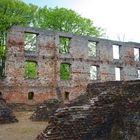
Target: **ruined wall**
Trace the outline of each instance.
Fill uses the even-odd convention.
[[[127,81],[123,82],[117,81],[112,81],[101,83],[93,83],[88,85],[87,90],[87,94],[83,95],[83,100],[80,98],[76,100],[69,104],[69,107],[65,106],[64,108],[58,108],[54,114],[54,115],[50,116],[50,120],[47,126],[42,133],[37,136],[36,140],[75,140],[139,140],[140,138],[140,99],[140,81]]]
[[[88,37],[78,36],[68,33],[57,32],[53,31],[49,31],[45,29],[26,28],[14,26],[9,31],[7,42],[6,66],[5,73],[6,77],[0,80],[0,91],[7,100],[9,102],[18,102],[32,103],[41,102],[44,100],[51,98],[59,98],[63,100],[65,99],[65,92],[69,92],[69,100],[76,98],[80,94],[84,93],[88,83],[102,81],[115,81],[115,67],[119,67],[121,71],[121,80],[130,80],[137,79],[138,75],[138,69],[140,69],[140,64],[139,60],[134,62],[134,48],[140,48],[140,44],[136,43],[122,42],[114,41],[103,39]],[[25,33],[31,33],[36,34],[36,51],[30,52],[24,50],[25,42]],[[25,77],[25,68],[24,70],[25,61],[31,61],[36,62],[37,66],[37,76],[33,79]],[[60,64],[65,63],[70,64],[70,78],[66,80],[60,80]],[[59,53],[60,41],[60,37],[64,37],[70,39],[69,45],[70,47],[69,53],[65,54]],[[96,57],[90,57],[88,54],[88,42],[96,42]],[[90,68],[92,65],[97,66],[97,80],[90,80]],[[113,59],[113,50],[112,45],[118,45],[120,49],[120,54],[119,59]],[[34,95],[33,100],[28,100],[28,93],[33,91]]]

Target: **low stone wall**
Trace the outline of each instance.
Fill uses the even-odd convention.
[[[48,121],[49,117],[54,114],[57,109],[61,106],[61,102],[59,100],[55,99],[51,99],[46,101],[45,101],[41,104],[37,106],[34,112],[30,118],[32,121]]]
[[[29,111],[35,111],[36,109],[41,103],[39,104],[32,104],[18,103],[7,103],[7,106],[12,110],[16,112]]]
[[[79,98],[71,103],[68,107],[63,108],[59,108],[51,118],[49,124],[46,128],[41,134],[37,136],[36,140],[94,140],[116,140],[121,139],[132,140],[136,140],[140,139],[140,85],[140,81],[129,81],[127,82],[107,82],[103,83],[89,84],[87,88],[87,94],[83,95],[81,99],[79,96]],[[85,99],[84,103],[79,103],[84,99]]]

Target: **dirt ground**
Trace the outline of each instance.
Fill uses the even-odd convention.
[[[15,114],[17,118],[19,121],[18,123],[6,124],[0,124],[0,140],[35,140],[36,136],[43,130],[44,130],[47,125],[47,122],[33,122],[28,118],[31,116],[32,112],[15,112]]]

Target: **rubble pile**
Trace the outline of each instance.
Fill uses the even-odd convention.
[[[42,104],[38,105],[38,106],[30,118],[32,121],[47,121],[49,118],[49,116],[52,116],[57,109],[58,109],[60,105],[60,101],[56,99],[50,99],[48,100],[43,102]]]
[[[88,85],[87,93],[85,96],[85,100],[87,100],[87,103],[82,105],[77,106],[79,100],[76,100],[76,106],[73,101],[72,106],[57,109],[55,113],[51,118],[49,124],[43,132],[37,136],[36,140],[93,140],[116,140],[120,139],[124,140],[136,140],[140,139],[140,81],[129,81],[127,82],[112,82],[98,83],[99,86],[102,87],[102,91],[98,95],[94,93],[97,92],[97,84],[92,84]]]
[[[11,123],[18,122],[18,121],[14,115],[12,111],[8,106],[7,108],[6,102],[0,95],[0,124],[9,123]]]

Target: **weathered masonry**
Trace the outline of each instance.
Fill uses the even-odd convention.
[[[0,79],[0,92],[3,96],[8,102],[25,103],[31,103],[41,102],[44,100],[52,98],[58,98],[62,100],[71,100],[75,98],[80,94],[84,93],[86,89],[87,84],[93,82],[104,81],[127,80],[132,80],[140,78],[140,44],[131,42],[121,42],[102,39],[90,37],[79,36],[69,33],[51,31],[44,29],[38,29],[27,27],[28,28],[13,26],[9,31],[7,41],[7,47],[5,69],[5,77]]]

